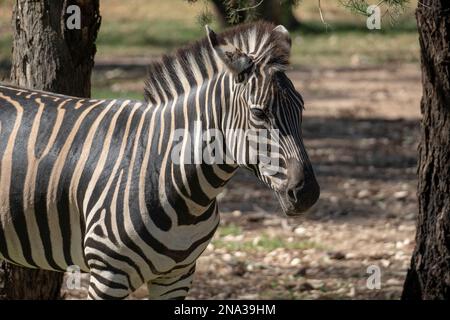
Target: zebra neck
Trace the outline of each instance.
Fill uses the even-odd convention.
[[[235,173],[237,166],[233,163],[224,163],[226,159],[215,158],[212,162],[202,156],[207,153],[207,148],[211,139],[222,139],[222,119],[224,111],[229,104],[230,78],[225,74],[221,74],[191,89],[187,94],[179,95],[178,98],[164,103],[155,114],[151,127],[154,132],[154,136],[151,140],[161,158],[159,179],[160,199],[167,199],[168,205],[172,208],[183,208],[183,210],[173,210],[187,216],[201,216],[214,205],[215,199]]]

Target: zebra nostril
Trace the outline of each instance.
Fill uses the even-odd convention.
[[[289,188],[287,191],[287,195],[289,200],[292,202],[296,203],[297,201],[297,195],[296,188]]]

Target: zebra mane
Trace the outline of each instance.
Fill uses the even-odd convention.
[[[145,82],[145,100],[154,103],[157,101],[167,101],[184,92],[183,82],[179,78],[186,79],[189,85],[195,85],[195,79],[201,74],[203,79],[208,78],[208,70],[213,70],[213,74],[218,71],[218,64],[222,63],[215,55],[206,37],[183,48],[178,49],[174,53],[165,55],[160,59],[150,64],[148,68],[148,77]],[[269,64],[280,70],[284,70],[289,65],[290,43],[283,35],[278,32],[272,32],[275,27],[273,23],[261,22],[247,23],[227,30],[217,35],[222,39],[229,42],[246,54],[251,53],[255,61],[265,60]]]

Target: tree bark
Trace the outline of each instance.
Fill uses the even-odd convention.
[[[12,60],[11,80],[22,87],[46,90],[58,93],[82,97],[89,97],[91,86],[90,78],[96,51],[95,41],[100,25],[99,0],[44,0],[40,1],[22,0],[16,0],[12,20],[14,34]],[[81,10],[81,29],[67,29],[68,18],[72,15],[65,11],[70,5],[77,5]]]
[[[21,87],[42,90],[79,97],[90,97],[91,85],[90,81],[96,50],[95,42],[101,21],[99,10],[99,0],[43,0],[39,1],[23,0],[16,0],[13,12],[12,22],[14,35],[13,42],[11,81]],[[59,299],[63,273],[22,268],[11,264],[6,264],[4,271],[5,282],[4,291],[6,299]],[[73,28],[73,23],[68,28],[68,22],[75,12],[66,9],[72,5],[77,5],[80,9],[80,28]]]
[[[416,244],[404,286],[402,299],[450,299],[450,2],[446,0],[421,0],[416,13],[421,51],[423,94],[421,102],[421,111],[423,116],[421,126],[421,139],[419,147],[418,184],[419,213],[417,223]]]

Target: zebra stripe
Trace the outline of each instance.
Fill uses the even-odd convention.
[[[301,139],[301,116],[303,101],[283,72],[289,53],[289,38],[271,24],[257,23],[235,28],[218,36],[208,29],[208,38],[150,65],[146,88],[146,101],[84,99],[0,85],[0,257],[26,267],[63,271],[73,264],[90,273],[89,299],[123,298],[144,283],[148,285],[150,298],[182,298],[186,296],[193,278],[196,260],[207,246],[219,223],[216,197],[240,166],[250,168],[264,183],[281,194],[288,178],[286,163],[292,159],[309,164]],[[250,128],[278,128],[283,135],[278,153],[282,166],[275,176],[264,175],[258,164],[248,164],[252,151],[245,136],[225,133],[229,129],[246,129]],[[204,130],[211,141],[215,131],[224,135],[223,151],[231,151],[231,163],[188,163],[191,156],[189,137],[193,137],[195,150],[205,145],[201,135]],[[270,114],[269,120],[258,119],[251,115],[251,108],[261,108],[261,112]],[[181,164],[173,163],[172,152],[181,143]],[[182,141],[174,141],[176,130],[182,130]]]

